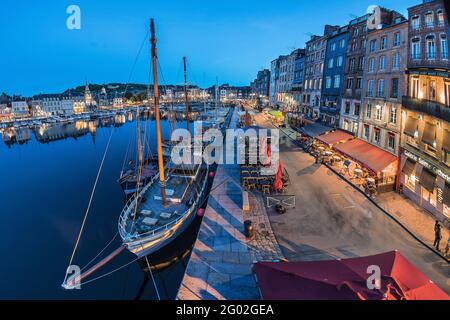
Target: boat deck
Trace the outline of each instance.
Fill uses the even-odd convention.
[[[171,175],[166,182],[166,191],[168,203],[166,207],[162,207],[161,196],[161,188],[158,180],[146,191],[139,204],[136,212],[137,214],[136,218],[129,217],[127,222],[126,229],[129,234],[144,234],[158,229],[174,222],[184,214],[190,207],[189,202],[196,197],[197,193],[201,186],[192,185],[190,177],[183,177]],[[202,172],[200,172],[198,181],[202,181]]]

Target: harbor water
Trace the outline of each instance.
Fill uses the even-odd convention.
[[[146,263],[135,262],[125,266],[136,257],[126,251],[86,280],[88,281],[121,267],[114,273],[82,285],[81,289],[65,290],[61,287],[85,212],[100,164],[111,133],[111,141],[83,233],[73,264],[83,268],[108,244],[117,232],[117,221],[124,204],[124,194],[117,181],[125,159],[125,154],[136,135],[136,126],[132,113],[93,121],[77,121],[72,123],[40,125],[33,128],[17,128],[3,129],[0,144],[0,255],[1,260],[0,269],[0,299],[157,299],[158,295],[164,299],[173,299],[176,295],[184,270],[189,250],[196,237],[199,221],[195,221],[179,239],[166,249],[148,257],[151,265],[158,264],[165,267],[153,271],[153,280],[147,270]],[[149,119],[141,121],[149,136],[150,146],[154,151],[154,121]],[[105,256],[122,245],[118,235],[100,257]],[[170,136],[170,122],[162,121],[163,138],[167,140]],[[184,122],[175,125],[184,128]]]

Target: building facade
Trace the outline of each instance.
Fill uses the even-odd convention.
[[[270,72],[268,69],[264,69],[259,71],[255,80],[253,81],[251,86],[254,97],[262,99],[266,101],[269,99],[270,91]]]
[[[402,98],[405,93],[408,41],[408,20],[396,12],[392,12],[392,18],[389,22],[369,31],[368,36],[368,46],[364,75],[365,89],[362,94],[362,109],[360,115],[362,122],[362,127],[358,134],[360,138],[397,156],[399,155],[401,116],[401,106]],[[346,115],[351,111],[347,102],[343,110]],[[344,128],[349,128],[348,124],[344,124]]]
[[[315,35],[306,43],[305,52],[305,70],[304,91],[302,101],[301,111],[304,115],[304,117],[314,120],[319,118],[320,113],[321,95],[323,84],[323,76],[327,43],[327,39],[331,34],[339,29],[339,26],[334,26],[326,25],[324,29],[324,36],[319,36]]]
[[[292,89],[291,88],[293,98],[295,105],[295,111],[300,111],[301,102],[304,90],[305,63],[305,49],[298,49],[297,53],[294,60],[294,76],[293,80]]]
[[[331,33],[327,40],[327,44],[324,69],[323,74],[323,84],[321,96],[321,105],[320,110],[322,122],[330,126],[337,126],[339,115],[344,74],[347,50],[347,46],[349,35],[348,30],[348,26],[344,26]]]
[[[20,100],[18,101],[12,101],[11,106],[11,110],[12,114],[16,117],[22,117],[29,116],[29,107],[26,100]]]
[[[349,21],[349,37],[347,47],[347,56],[345,65],[344,81],[340,111],[340,121],[339,126],[343,129],[358,135],[360,124],[361,101],[363,86],[363,81],[367,43],[367,37],[368,31],[367,22],[370,15],[365,15]]]
[[[408,9],[409,21],[408,36],[408,84],[407,93],[402,102],[403,112],[401,170],[400,180],[402,185],[403,193],[425,209],[434,214],[436,218],[448,224],[450,216],[450,89],[450,68],[448,39],[450,35],[447,15],[443,0],[423,1],[423,3]]]

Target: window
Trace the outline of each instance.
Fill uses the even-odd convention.
[[[391,107],[389,119],[389,122],[392,124],[396,124],[397,122],[397,108],[395,107]]]
[[[395,71],[396,70],[400,69],[400,53],[398,52],[397,51],[394,55],[393,60],[392,67]]]
[[[399,80],[398,78],[394,78],[392,79],[391,92],[391,98],[398,98],[399,84]]]
[[[375,67],[376,63],[375,58],[370,58],[369,63],[369,67],[368,71],[371,72],[375,72]]]
[[[345,119],[343,122],[343,128],[344,130],[348,130],[349,128],[349,124],[348,120]]]
[[[433,191],[433,193],[431,193],[426,189],[422,187],[422,198],[426,201],[430,203],[431,205],[436,206],[437,194],[436,187]]]
[[[380,71],[384,71],[386,68],[386,55],[385,57],[384,55],[380,57],[379,68]]]
[[[384,97],[385,89],[385,83],[384,79],[379,79],[378,82],[378,87],[377,96],[380,97]]]
[[[434,23],[434,16],[432,12],[429,12],[425,14],[425,23],[426,27],[433,27]]]
[[[330,69],[334,67],[334,60],[332,57],[330,60],[329,58],[328,65],[329,70]]]
[[[337,59],[336,65],[338,66],[336,67],[342,67],[343,65],[343,56],[339,56]]]
[[[417,78],[413,78],[411,81],[411,97],[416,98],[418,98],[419,83],[419,79]]]
[[[350,90],[353,88],[353,78],[349,78],[347,81],[347,89]]]
[[[446,103],[444,104],[449,105],[450,105],[450,82],[445,82],[445,88],[444,92],[445,98]]]
[[[436,101],[436,81],[434,80],[430,80],[429,83],[429,88],[428,92],[429,96],[428,99],[432,101]]]
[[[353,59],[350,59],[350,63],[349,70],[350,72],[354,72],[355,70],[355,58],[351,58]]]
[[[371,117],[372,106],[369,102],[369,104],[367,104],[366,113],[366,118],[370,119]]]
[[[373,141],[375,144],[380,144],[381,132],[379,128],[374,128],[374,132]]]
[[[343,50],[345,47],[346,43],[345,39],[341,39],[340,42],[340,46]]]
[[[336,75],[335,78],[334,84],[334,88],[339,88],[340,86],[341,81],[341,77],[340,75]]]
[[[418,30],[420,27],[420,18],[419,16],[415,16],[411,18],[411,28],[414,30]]]
[[[326,88],[329,89],[331,88],[331,78],[332,77],[328,76],[326,78]]]
[[[401,42],[401,34],[402,33],[399,32],[395,33],[394,37],[394,41],[393,46],[396,47],[400,46]]]
[[[375,40],[371,40],[370,43],[370,52],[375,52],[376,50],[376,40],[374,39]]]
[[[435,39],[434,36],[431,35],[426,37],[427,49],[427,59],[435,59],[436,57]]]
[[[361,47],[362,49],[366,49],[367,45],[367,40],[366,39],[362,39],[361,42]]]
[[[413,40],[412,38],[411,51],[411,55],[412,59],[420,59],[421,57],[421,53],[420,38],[414,38]]]
[[[352,44],[352,51],[356,51],[358,46],[357,42],[355,40]]]
[[[441,34],[440,37],[441,56],[442,59],[449,59],[449,51],[447,38],[446,34]]]
[[[346,102],[345,104],[345,108],[344,110],[345,114],[349,114],[350,112],[350,102]]]
[[[388,148],[392,150],[395,150],[395,134],[393,133],[389,133],[388,136]]]
[[[355,116],[359,116],[360,114],[360,105],[359,103],[355,103],[354,108],[354,114]]]
[[[383,50],[387,49],[388,45],[388,40],[387,36],[383,36],[385,37],[382,37],[381,44],[381,50]]]
[[[364,125],[364,134],[363,132],[364,136],[364,139],[369,140],[369,132],[370,128],[369,125]]]
[[[445,22],[444,18],[443,9],[442,11],[441,9],[437,11],[437,16],[438,26],[444,26]]]
[[[359,77],[357,78],[356,89],[362,89],[362,79],[363,78]]]
[[[331,51],[335,51],[336,49],[336,43],[332,43],[331,46]]]
[[[376,115],[376,120],[381,121],[382,119],[382,107],[381,105],[377,105],[376,108],[376,112],[375,117]]]
[[[414,172],[410,174],[412,175],[405,175],[405,184],[408,188],[414,192],[415,192],[416,181],[416,177]]]
[[[362,71],[364,70],[365,62],[365,58],[364,56],[359,58],[358,68],[361,72]]]
[[[359,34],[359,28],[355,28],[354,31],[354,36],[358,36]]]

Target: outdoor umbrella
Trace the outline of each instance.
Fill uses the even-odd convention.
[[[419,270],[397,251],[366,257],[326,261],[277,263],[273,262],[258,262],[254,267],[260,289],[263,299],[274,300],[401,300],[450,300],[449,296],[431,281]],[[369,266],[377,266],[380,270],[380,289],[368,289],[367,280],[372,275],[368,271]]]

